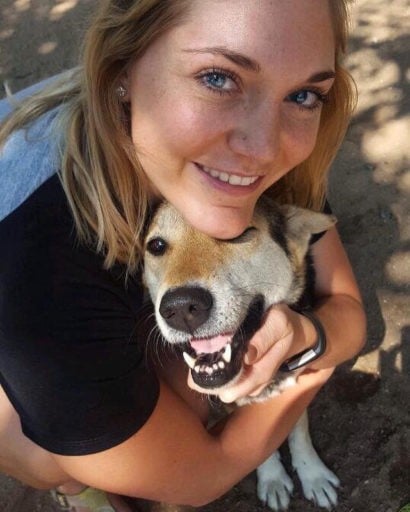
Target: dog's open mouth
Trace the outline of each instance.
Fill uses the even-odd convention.
[[[198,386],[208,389],[218,389],[227,384],[237,377],[241,370],[243,363],[243,357],[247,350],[249,340],[260,326],[264,309],[264,300],[262,296],[256,296],[249,306],[245,319],[235,333],[219,334],[213,337],[199,339],[193,338],[184,346],[183,357],[190,368],[193,380]]]

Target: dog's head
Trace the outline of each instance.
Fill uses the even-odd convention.
[[[243,357],[249,340],[260,325],[265,312],[272,304],[283,303],[294,305],[299,301],[305,289],[309,243],[312,234],[323,232],[335,224],[335,219],[331,216],[291,206],[280,206],[263,197],[257,204],[251,225],[237,238],[229,240],[217,240],[198,232],[185,222],[181,215],[168,203],[163,203],[156,212],[148,228],[145,242],[144,265],[144,280],[154,304],[157,323],[164,337],[168,342],[181,345],[186,362],[190,366],[193,379],[200,387],[214,390],[234,381],[241,373]]]

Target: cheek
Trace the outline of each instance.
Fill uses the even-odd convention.
[[[180,104],[173,102],[169,109],[163,117],[162,132],[162,136],[167,142],[169,148],[188,157],[200,154],[207,145],[214,139],[216,131],[215,126],[209,114],[199,108],[182,101]]]
[[[182,92],[177,96],[173,94],[156,95],[152,92],[147,102],[142,98],[132,109],[132,138],[138,149],[144,149],[152,155],[167,155],[167,158],[190,159],[201,154],[208,145],[216,138],[218,131],[218,124],[210,109],[203,109],[197,105],[188,101],[186,97]]]
[[[294,160],[294,166],[306,160],[312,152],[316,144],[320,120],[320,116],[318,115],[313,118],[301,121],[300,119],[290,119],[286,121],[285,141],[288,157]]]

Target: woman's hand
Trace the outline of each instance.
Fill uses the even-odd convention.
[[[310,320],[292,310],[284,304],[280,304],[268,309],[261,327],[250,340],[248,350],[244,358],[244,370],[238,382],[231,386],[222,389],[218,395],[222,401],[229,403],[246,396],[257,396],[271,380],[282,363],[291,356],[300,352],[306,348],[313,345],[315,341],[316,332]],[[188,383],[191,388],[201,392],[205,391],[193,382],[190,374]]]

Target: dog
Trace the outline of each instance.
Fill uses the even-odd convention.
[[[263,195],[256,205],[251,225],[238,237],[228,240],[214,239],[197,231],[188,224],[170,203],[162,203],[151,218],[145,235],[143,279],[154,306],[157,325],[166,341],[180,347],[194,382],[214,395],[240,378],[243,368],[243,357],[247,350],[249,340],[259,327],[268,308],[281,302],[300,310],[312,302],[313,268],[310,252],[310,242],[313,235],[327,230],[336,223],[333,216],[289,205],[279,205]],[[305,497],[328,510],[338,503],[336,489],[339,479],[325,466],[314,449],[309,434],[307,413],[305,412],[289,436],[288,441],[293,465],[302,484]],[[259,499],[275,511],[288,509],[294,486],[281,462],[279,452],[275,452],[257,470],[257,491]],[[246,397],[238,401],[238,405],[268,399],[296,382],[297,372],[278,372],[263,392],[257,397]]]

